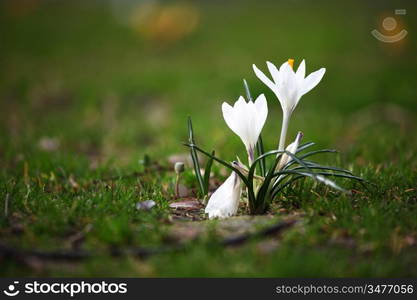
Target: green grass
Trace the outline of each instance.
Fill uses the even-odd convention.
[[[40,4],[32,9],[19,9],[4,0],[0,11],[0,244],[25,249],[57,250],[80,247],[97,254],[90,260],[69,263],[1,258],[1,276],[240,276],[343,276],[416,276],[417,246],[417,111],[416,42],[412,34],[417,22],[409,16],[402,17],[410,36],[397,44],[383,44],[372,37],[369,31],[378,26],[379,14],[403,7],[410,12],[417,7],[411,1],[398,3],[394,7],[376,6],[358,1],[350,4],[314,3],[307,1],[260,2],[256,5],[245,2],[218,3],[198,2],[199,24],[192,34],[171,44],[162,44],[150,41],[119,22],[104,3],[74,1]],[[293,137],[299,129],[305,133],[304,141],[315,141],[318,148],[337,148],[339,155],[323,155],[321,162],[346,168],[375,184],[365,188],[353,182],[337,180],[340,185],[358,191],[351,196],[345,196],[307,180],[285,190],[269,212],[278,220],[297,215],[300,223],[280,236],[278,247],[264,254],[259,245],[264,241],[256,240],[238,248],[226,249],[220,246],[215,232],[218,221],[206,221],[213,232],[188,243],[184,252],[156,255],[146,259],[131,257],[116,258],[106,255],[111,248],[171,246],[170,231],[179,221],[173,221],[168,205],[174,195],[172,171],[150,171],[139,177],[125,175],[146,171],[140,160],[148,153],[152,162],[172,169],[167,157],[177,153],[188,153],[182,142],[187,142],[187,116],[192,115],[197,144],[227,160],[233,160],[236,154],[245,158],[244,147],[223,121],[220,108],[222,101],[234,102],[244,92],[242,78],[247,80],[254,95],[266,93],[270,112],[263,134],[265,149],[273,149],[278,141],[281,119],[279,103],[253,73],[250,64],[255,63],[264,70],[266,59],[278,64],[290,57],[306,60],[308,74],[322,66],[327,68],[326,75],[318,87],[302,98],[290,124],[289,137]],[[157,202],[157,206],[147,212],[135,209],[136,202],[149,199]],[[197,184],[188,166],[182,181],[189,189],[196,190]],[[215,164],[213,168],[217,182],[225,178],[224,170]],[[39,144],[49,139],[59,144],[48,151]],[[84,230],[84,238],[78,246],[68,241]]]

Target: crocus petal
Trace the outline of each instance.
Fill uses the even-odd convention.
[[[266,120],[268,111],[266,97],[262,94],[256,99],[255,103],[251,101],[246,102],[241,95],[233,107],[226,103],[222,103],[222,108],[223,116],[227,124],[232,131],[239,136],[247,149],[253,151]]]
[[[225,121],[228,126],[234,133],[240,137],[246,148],[250,147],[248,141],[249,139],[248,134],[246,129],[243,125],[241,118],[245,118],[246,114],[245,109],[244,111],[244,106],[241,102],[237,101],[232,108],[228,103],[224,102],[222,105],[222,109],[223,117]]]
[[[256,121],[256,141],[257,141],[266,121],[268,113],[268,109],[266,97],[262,94],[260,95],[259,95],[255,101],[256,116],[257,120]]]
[[[305,78],[303,86],[302,93],[303,95],[310,91],[312,89],[320,82],[324,75],[326,70],[325,68],[322,68],[312,73]]]
[[[234,172],[226,179],[226,180],[211,196],[205,209],[205,213],[208,214],[210,219],[215,218],[226,218],[235,215],[237,212],[242,190],[241,185],[241,180],[239,176]]]
[[[283,99],[283,101],[280,101],[283,107],[284,113],[291,113],[295,108],[300,96],[299,90],[297,84],[296,75],[293,70],[291,66],[286,61],[280,68],[280,80],[278,84],[281,96]]]
[[[235,124],[237,128],[238,135],[248,149],[250,147],[253,139],[251,130],[252,116],[247,108],[248,104],[241,95],[238,100],[234,105],[234,114]]]
[[[305,60],[303,59],[298,68],[296,72],[296,78],[299,83],[302,83],[304,81],[306,68],[305,65]]]
[[[280,66],[279,71],[280,74],[284,72],[287,73],[291,70],[293,73],[293,70],[291,66],[288,62],[289,61],[286,61]]]
[[[271,80],[259,69],[257,67],[254,63],[253,65],[253,69],[257,77],[266,85],[267,85],[273,92],[276,86],[275,83]]]
[[[272,63],[268,61],[267,60],[267,65],[269,72],[270,72],[275,83],[279,81],[279,71],[276,66]]]
[[[273,82],[253,64],[253,68],[258,78],[264,83],[274,92],[281,104],[284,115],[290,116],[302,96],[316,86],[320,82],[326,70],[323,68],[311,74],[305,78],[306,69],[305,60],[302,60],[296,72],[295,73],[288,61],[285,61],[278,70],[276,66],[270,62],[267,62],[268,68],[273,78]]]
[[[225,121],[228,126],[233,132],[239,136],[240,136],[240,130],[238,120],[235,119],[235,114],[234,107],[230,106],[228,103],[224,102],[222,105],[222,109],[223,117]]]
[[[285,150],[292,154],[295,154],[297,150],[299,143],[303,136],[302,132],[298,132],[298,133],[294,141],[290,145],[289,144]],[[279,163],[277,167],[278,170],[282,169],[284,166],[292,160],[292,157],[285,153],[284,153],[281,158]]]

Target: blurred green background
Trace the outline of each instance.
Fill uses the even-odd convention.
[[[281,111],[275,97],[254,75],[250,66],[254,63],[266,70],[265,60],[269,60],[279,65],[289,58],[294,58],[297,66],[301,59],[306,59],[308,73],[325,66],[328,72],[321,84],[302,99],[290,127],[293,136],[297,130],[305,131],[305,137],[325,146],[340,143],[348,147],[352,141],[345,139],[354,126],[362,126],[354,118],[368,112],[372,118],[393,128],[405,119],[397,115],[403,113],[413,116],[416,110],[416,42],[411,28],[416,28],[415,19],[410,16],[415,8],[412,1],[401,3],[355,1],[343,4],[330,2],[296,1],[247,2],[243,1],[192,1],[178,2],[130,1],[2,1],[1,30],[1,59],[2,139],[15,150],[26,152],[42,137],[57,137],[64,150],[76,155],[91,151],[106,159],[113,157],[116,163],[129,162],[141,153],[150,152],[160,155],[183,150],[180,142],[186,138],[186,116],[191,115],[195,120],[196,131],[202,144],[224,151],[227,142],[238,140],[223,123],[220,106],[223,101],[234,102],[243,92],[242,78],[246,78],[255,94],[266,93],[271,111],[267,124],[269,148],[275,146],[280,127]],[[398,8],[408,8],[408,16],[396,16],[410,33],[403,41],[388,45],[377,40],[369,33],[374,28],[381,30],[381,17],[393,13]],[[156,11],[143,16],[139,12],[152,9]],[[377,133],[383,140],[386,128]],[[385,116],[377,112],[388,108]],[[153,32],[152,28],[158,26],[162,28]],[[184,17],[191,23],[184,25]]]
[[[186,152],[181,143],[187,139],[186,116],[192,116],[198,143],[206,149],[216,149],[216,154],[231,161],[237,155],[245,157],[241,141],[226,127],[221,114],[221,102],[233,103],[244,92],[242,80],[246,78],[254,95],[266,93],[270,112],[263,135],[266,148],[271,149],[277,145],[281,124],[281,109],[275,96],[257,79],[252,70],[253,62],[265,72],[267,59],[278,65],[290,58],[294,58],[296,67],[302,59],[306,60],[307,74],[324,66],[327,71],[321,83],[301,99],[290,124],[289,138],[300,130],[304,132],[305,141],[314,141],[322,148],[335,148],[341,151],[339,163],[363,174],[382,174],[372,179],[388,187],[403,185],[403,190],[413,189],[407,194],[410,207],[405,216],[417,216],[415,207],[417,91],[416,2],[412,1],[229,1],[70,1],[9,0],[0,2],[0,151],[2,198],[10,191],[11,182],[36,181],[36,175],[64,171],[80,181],[106,174],[125,174],[140,167],[138,163],[145,153],[164,164],[172,154]],[[13,237],[9,232],[10,220],[2,217],[1,240],[7,243],[37,245],[36,235],[57,225],[47,236],[53,240],[54,233],[80,223],[89,223],[97,213],[94,209],[73,215],[69,214],[59,222],[61,208],[73,205],[69,194],[45,195],[40,191],[32,197],[45,197],[44,206],[33,204],[32,211],[38,220],[25,220],[27,225],[37,223],[30,237]],[[399,263],[398,268],[349,270],[345,264],[338,271],[327,273],[312,262],[300,275],[407,275]],[[237,275],[236,269],[223,270],[178,268],[178,272],[163,267],[156,275]],[[390,37],[405,28],[409,34],[397,43],[383,43],[371,35],[373,28]],[[289,275],[297,259],[295,255],[281,271],[241,271],[247,275]],[[10,209],[25,216],[24,204],[18,204],[25,194],[24,186],[16,194],[16,200]],[[397,224],[393,221],[388,229],[409,228],[404,232],[416,234],[416,223]],[[47,215],[53,196],[64,199],[54,215]],[[389,32],[382,25],[385,17],[395,17],[398,26]],[[120,223],[124,224],[135,212],[131,209]],[[395,15],[395,9],[406,9],[406,15]],[[199,263],[200,251],[199,247],[192,256]],[[312,254],[311,261],[318,259],[320,251]],[[99,267],[93,274],[107,274]],[[404,265],[416,259],[414,254]],[[278,258],[285,257],[285,248]],[[176,264],[185,264],[181,257]],[[142,218],[134,224],[143,224]],[[383,254],[380,261],[387,261]]]

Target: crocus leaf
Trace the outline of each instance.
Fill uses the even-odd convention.
[[[184,145],[194,149],[210,158],[214,159],[213,160],[218,162],[228,168],[236,172],[245,184],[247,187],[249,183],[247,179],[238,169],[234,167],[230,164],[223,160],[205,151],[194,144],[189,144],[185,143]]]
[[[316,144],[313,142],[307,142],[309,143],[305,143],[298,146],[296,153],[298,153]]]
[[[291,165],[292,162],[297,163],[301,166],[302,166],[304,171],[302,172],[306,172],[308,173],[313,177],[315,177],[315,174],[313,170],[307,166],[307,164],[290,152],[289,151],[285,151],[285,153],[291,157],[292,159],[288,164],[287,162],[287,166]],[[272,188],[273,188],[279,184],[280,180],[281,178],[282,180],[282,174],[284,174],[286,173],[282,171],[280,172],[275,172],[273,176],[274,177],[280,176],[275,180],[275,181]],[[301,175],[301,171],[294,171],[300,173]]]
[[[274,187],[271,193],[271,198],[275,198],[278,193],[286,187],[292,184],[296,181],[302,178],[303,178],[307,177],[303,175],[298,175],[300,176],[295,176],[293,177],[289,180],[283,184],[282,185],[278,185]]]
[[[293,162],[294,161],[297,162],[300,166],[304,167],[310,173],[314,176],[314,173],[310,167],[304,162],[303,161],[301,157],[299,158],[295,155],[288,151],[285,151],[285,153],[291,157]]]
[[[261,134],[258,139],[257,146],[256,144],[257,152],[258,157],[264,154],[264,148],[262,139]],[[266,173],[266,165],[265,158],[261,158],[259,164],[259,168],[261,176],[265,177]]]
[[[267,197],[270,192],[272,188],[270,184],[272,180],[274,177],[274,171],[279,162],[281,155],[277,155],[279,156],[276,156],[274,162],[270,167],[262,185],[259,190],[256,197],[256,202],[255,204],[256,208],[255,208],[257,212],[263,212],[262,210],[266,209],[269,204],[271,197]],[[289,151],[269,151],[272,152],[285,153]],[[271,155],[275,153],[270,153]]]
[[[298,157],[301,159],[303,159],[311,156],[316,154],[323,153],[337,153],[337,150],[331,149],[321,149],[323,150],[318,150],[309,152]]]
[[[204,178],[203,178],[205,190],[208,194],[209,188],[209,184],[210,174],[213,162],[213,158],[211,157],[210,156],[206,164],[204,172]],[[211,154],[213,156],[215,155],[215,151],[213,150]]]
[[[327,166],[322,166],[317,164],[305,163],[312,169],[325,170],[329,170],[339,172],[348,174],[353,175],[351,171],[344,169],[335,167]],[[295,167],[290,170],[298,170],[303,168],[301,167]]]
[[[288,170],[282,172],[283,174],[287,173],[291,174],[290,173],[298,174],[306,177],[310,177],[317,181],[321,182],[343,192],[347,192],[347,191],[339,186],[334,182],[331,180],[324,177],[323,175],[327,175],[332,173],[323,173],[325,174],[317,173],[313,173],[302,171],[304,172],[301,172]]]
[[[201,174],[200,169],[200,167],[197,153],[193,147],[190,147],[190,152],[196,177],[199,184],[200,191],[202,196],[203,196],[207,195],[208,190],[207,192],[205,189],[204,181]],[[188,123],[189,139],[189,143],[194,145],[195,144],[192,124],[191,117],[188,117]]]
[[[249,101],[253,101],[253,99],[250,92],[249,86],[246,80],[244,79],[243,78],[244,86],[247,98]]]
[[[340,174],[329,172],[318,172],[314,174],[316,174],[322,176],[329,176],[345,178],[351,179],[359,181],[366,181],[363,178],[351,175],[345,174]]]
[[[284,153],[286,151],[280,150],[271,150],[273,151],[269,151],[261,155],[254,160],[250,168],[249,172],[249,176],[253,176],[254,172],[255,172],[256,164],[262,160],[263,159],[267,158],[268,156],[275,155]],[[276,158],[280,157],[280,155],[278,155]],[[250,177],[247,178],[250,179]]]
[[[316,175],[314,178],[314,179],[323,183],[331,187],[340,191],[345,192],[347,193],[348,191],[343,188],[339,186],[333,181],[321,175]],[[309,176],[311,175],[306,175]]]
[[[333,149],[321,149],[323,150],[318,150],[309,152],[302,155],[297,158],[301,159],[304,163],[306,161],[305,158],[312,156],[316,154],[323,153],[337,153],[337,151]],[[292,165],[296,163],[298,161],[292,160],[286,165],[286,169],[287,168]],[[299,152],[298,150],[296,153]]]

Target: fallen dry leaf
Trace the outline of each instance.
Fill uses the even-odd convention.
[[[184,201],[173,202],[169,204],[170,208],[174,209],[187,210],[199,210],[204,206],[197,200],[186,200]]]

